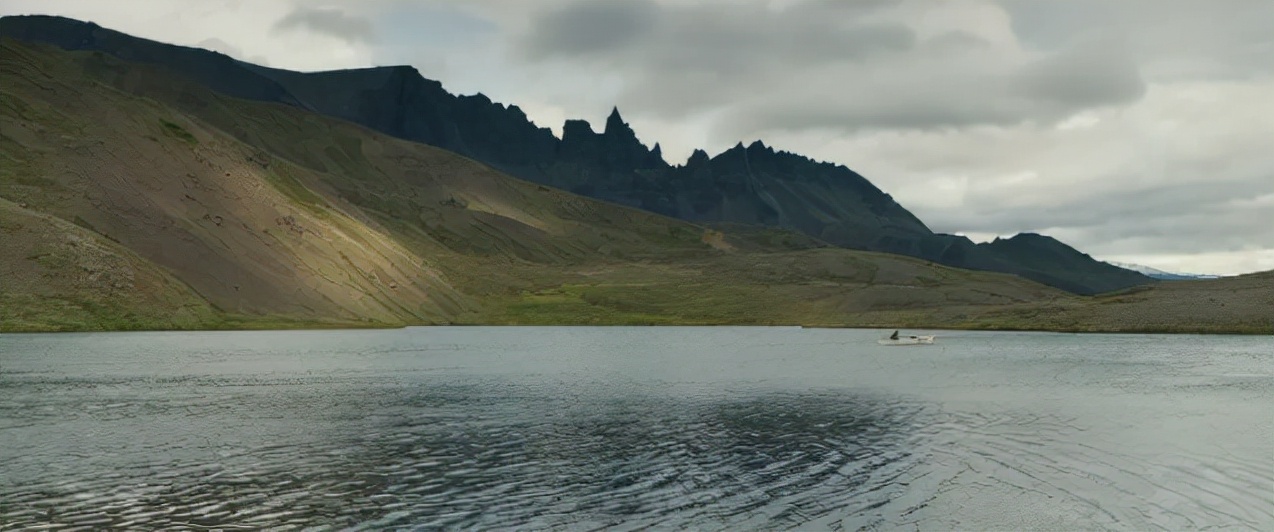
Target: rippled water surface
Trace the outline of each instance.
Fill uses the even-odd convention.
[[[133,528],[152,529],[362,528],[371,529],[907,529],[1274,529],[1274,338],[945,332],[933,347],[876,346],[879,331],[779,328],[418,328],[384,331],[149,333],[0,335],[0,530]]]

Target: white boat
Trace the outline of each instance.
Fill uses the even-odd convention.
[[[878,340],[879,345],[925,345],[934,343],[936,336],[934,335],[927,335],[917,336],[914,335],[910,336],[900,336],[897,338],[886,338]]]

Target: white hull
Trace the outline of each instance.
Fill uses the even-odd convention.
[[[933,344],[935,340],[935,335],[928,335],[926,336],[904,336],[897,339],[881,339],[877,341],[881,345],[922,345]]]

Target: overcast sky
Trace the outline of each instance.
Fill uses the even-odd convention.
[[[408,63],[457,94],[484,93],[499,102],[519,104],[536,123],[559,132],[565,118],[585,118],[598,130],[615,104],[646,144],[660,143],[669,162],[681,164],[695,147],[715,154],[736,143],[761,139],[771,146],[847,165],[896,198],[936,231],[965,234],[978,241],[1028,231],[1050,234],[1100,259],[1137,263],[1172,271],[1225,274],[1274,270],[1274,0],[566,0],[384,0],[344,1],[233,0],[4,0],[0,14],[43,13],[74,17],[151,39],[215,49],[244,60],[300,71]]]

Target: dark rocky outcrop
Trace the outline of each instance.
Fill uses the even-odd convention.
[[[757,141],[745,146],[741,143],[715,156],[696,150],[682,166],[665,163],[658,145],[648,149],[615,108],[599,134],[584,120],[567,120],[560,140],[548,129],[535,126],[517,106],[497,104],[482,94],[457,97],[408,66],[302,73],[251,65],[214,52],[149,41],[71,19],[43,15],[0,18],[0,36],[53,44],[66,49],[102,51],[130,61],[161,65],[221,93],[241,98],[284,103],[353,122],[390,135],[441,147],[482,162],[513,175],[588,196],[696,222],[748,224],[792,229],[837,246],[909,255],[956,267],[1011,273],[1077,293],[1091,294],[1152,282],[1149,277],[1097,261],[1050,237],[1028,234],[980,245],[962,237],[934,233],[891,197],[848,168],[777,150]]]

